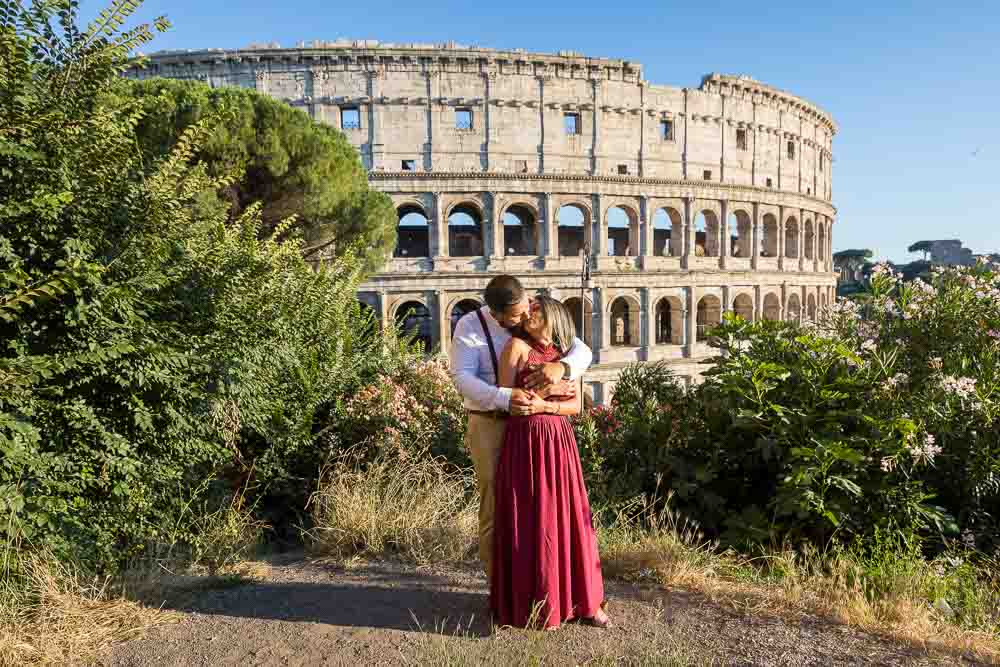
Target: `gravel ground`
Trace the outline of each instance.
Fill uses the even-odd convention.
[[[930,655],[924,651],[811,617],[795,621],[748,615],[683,591],[643,588],[607,582],[613,628],[604,630],[570,624],[554,632],[499,631],[493,635],[486,619],[487,591],[484,577],[473,567],[420,569],[388,563],[372,563],[345,570],[299,559],[288,558],[272,564],[265,579],[245,585],[202,591],[173,606],[185,616],[179,624],[157,628],[141,639],[120,645],[98,662],[107,667],[165,667],[169,665],[459,665],[463,664],[626,665],[916,665],[977,664],[968,660]]]

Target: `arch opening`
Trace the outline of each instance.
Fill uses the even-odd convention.
[[[774,293],[769,293],[764,297],[763,304],[763,319],[771,321],[779,321],[781,318],[780,298]]]
[[[730,253],[732,257],[745,258],[751,257],[752,253],[752,220],[750,214],[742,210],[737,210],[729,214],[730,246]]]
[[[395,321],[397,327],[404,336],[410,337],[421,344],[425,354],[429,354],[432,348],[432,319],[430,311],[424,304],[418,301],[409,301],[400,305],[396,310]]]
[[[610,337],[612,346],[640,346],[640,311],[638,302],[626,297],[618,297],[612,302],[610,310],[611,315],[610,322]]]
[[[429,220],[422,208],[414,204],[401,205],[397,210],[398,219],[397,232],[397,241],[393,256],[399,258],[421,258],[430,256],[430,225]]]
[[[508,256],[530,256],[539,254],[539,227],[534,212],[526,206],[514,205],[507,208],[502,217],[504,253]]]
[[[793,322],[799,322],[801,319],[801,301],[798,294],[794,293],[788,297],[787,306],[786,321]]]
[[[702,297],[699,301],[697,307],[696,334],[696,341],[702,341],[707,340],[710,330],[721,323],[721,302],[718,297],[709,294]]]
[[[698,213],[695,218],[695,256],[719,257],[720,226],[719,219],[712,210],[705,210]]]
[[[790,217],[785,224],[785,257],[794,259],[798,257],[798,244],[799,226],[796,218]]]
[[[637,218],[633,212],[621,206],[610,207],[607,213],[607,224],[608,242],[607,255],[612,256],[636,256],[638,234],[637,229]]]
[[[589,221],[589,216],[586,210],[573,203],[559,207],[557,231],[559,255],[563,257],[577,257],[583,252],[587,242],[586,228]]]
[[[682,218],[679,212],[672,208],[667,207],[658,209],[655,213],[653,219],[653,256],[680,256],[680,231],[682,227]],[[674,230],[677,230],[676,237]]]
[[[478,209],[472,204],[464,203],[453,208],[448,217],[449,254],[453,257],[475,257],[484,255],[483,227],[481,214]]]
[[[587,300],[583,300],[579,297],[572,297],[565,300],[564,304],[571,314],[576,328],[576,336],[585,342],[588,346],[592,346],[593,313],[591,303]]]
[[[777,219],[773,214],[768,213],[763,216],[762,223],[762,241],[761,256],[773,258],[778,256],[779,229]]]
[[[736,315],[749,322],[754,322],[754,306],[752,298],[746,294],[740,294],[735,297],[733,304],[733,310]]]
[[[657,304],[655,310],[655,323],[656,345],[683,345],[684,328],[683,315],[683,305],[677,297],[664,297]]]

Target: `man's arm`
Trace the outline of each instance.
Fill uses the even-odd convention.
[[[471,328],[471,324],[479,327],[478,320],[463,318],[456,326],[449,354],[450,364],[449,372],[460,395],[469,399],[488,410],[508,411],[510,405],[511,389],[493,386],[478,377],[480,357],[479,350],[469,343],[474,332]],[[477,335],[482,338],[481,332]]]
[[[568,379],[575,380],[582,376],[592,363],[593,357],[592,351],[583,341],[578,338],[574,338],[573,344],[561,361],[569,367],[570,371],[570,375]]]

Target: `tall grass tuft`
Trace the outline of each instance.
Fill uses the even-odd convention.
[[[309,501],[315,526],[308,533],[307,537],[312,553],[342,561],[363,558],[393,557],[419,564],[460,562],[469,558],[476,545],[478,508],[472,475],[424,452],[412,453],[400,447],[380,453],[371,463],[362,461],[350,451],[341,455],[323,470],[317,490]]]

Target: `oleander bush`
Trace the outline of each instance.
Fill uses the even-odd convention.
[[[666,372],[635,368],[624,374],[611,405],[578,419],[577,430],[592,488],[606,502],[624,502],[629,492],[647,492],[660,480],[673,494],[675,508],[698,521],[706,533],[732,544],[745,545],[792,540],[828,544],[830,540],[869,539],[877,533],[958,541],[983,551],[996,551],[1000,527],[1000,278],[994,268],[982,266],[935,271],[931,282],[903,282],[885,266],[875,268],[871,293],[858,301],[841,301],[816,324],[747,322],[730,314],[715,332],[720,352],[705,373],[706,381],[686,394],[662,385],[670,382]]]

